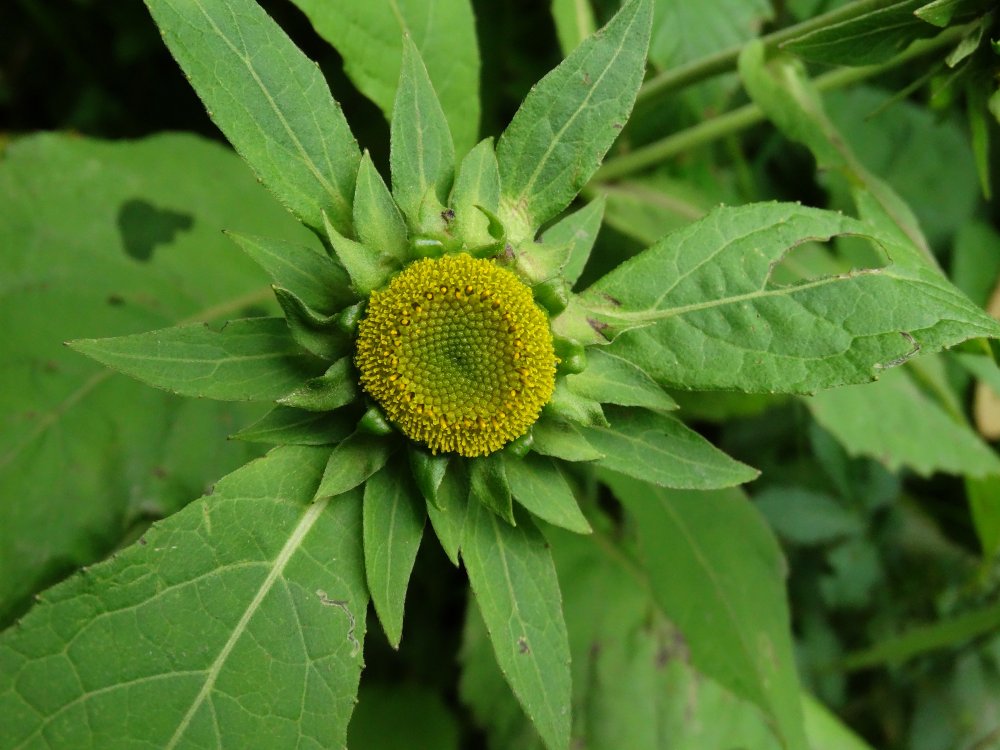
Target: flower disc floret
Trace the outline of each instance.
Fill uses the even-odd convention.
[[[358,330],[356,360],[362,385],[407,437],[427,445],[433,452],[453,452],[470,457],[490,454],[528,431],[553,393],[557,361],[546,314],[534,302],[531,291],[514,274],[491,261],[458,254],[416,261],[394,277],[384,290],[373,291]]]

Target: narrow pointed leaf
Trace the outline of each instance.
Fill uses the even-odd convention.
[[[353,212],[355,229],[360,240],[374,253],[388,255],[401,262],[405,262],[409,255],[406,224],[387,186],[366,151],[363,156],[358,174]]]
[[[542,236],[543,241],[554,244],[565,244],[569,246],[567,263],[563,266],[561,274],[571,286],[578,280],[586,264],[602,223],[606,201],[603,195],[568,215],[546,230]]]
[[[681,629],[695,667],[739,695],[757,703],[787,750],[806,748],[785,588],[786,564],[773,534],[745,496],[734,490],[707,493],[668,491],[621,476],[609,475],[605,479],[634,520],[643,567],[648,571],[653,597],[666,615]]]
[[[409,35],[420,52],[439,97],[459,151],[464,152],[474,144],[478,135],[480,106],[479,99],[480,59],[472,4],[467,0],[398,0],[366,3],[353,0],[292,0],[312,21],[318,34],[331,43],[344,59],[344,71],[358,89],[381,109],[387,120],[391,120],[403,53],[403,36]]]
[[[479,458],[471,463],[470,470],[470,504],[482,503],[506,522],[511,524],[515,523],[513,512],[511,492],[506,475],[503,461],[497,454],[483,458]]]
[[[319,497],[336,496],[360,485],[384,466],[392,452],[392,446],[389,440],[359,432],[355,433],[339,443],[330,455],[317,495]]]
[[[442,203],[446,200],[454,175],[455,152],[449,127],[419,52],[409,37],[404,37],[402,65],[391,125],[391,150],[390,157],[393,195],[411,224],[418,225],[421,207],[429,190]]]
[[[423,499],[407,475],[405,464],[393,460],[370,478],[364,487],[363,533],[366,578],[376,612],[391,646],[398,649],[402,634],[404,605],[409,579],[422,537],[426,516]]]
[[[231,436],[233,439],[275,445],[307,445],[312,446],[335,445],[350,435],[356,427],[357,418],[344,412],[328,413],[321,413],[281,406],[277,406],[257,421]]]
[[[449,201],[449,205],[455,212],[455,219],[460,235],[465,238],[473,238],[476,245],[485,245],[495,240],[489,232],[490,221],[483,209],[494,214],[499,211],[500,188],[499,171],[491,137],[480,142],[465,156],[459,167]]]
[[[286,323],[296,343],[305,350],[325,360],[336,360],[350,351],[351,343],[339,328],[335,316],[324,316],[311,309],[292,291],[276,286],[273,290],[285,316]]]
[[[532,427],[533,443],[533,450],[543,455],[550,456],[568,461],[591,461],[602,458],[604,454],[589,443],[579,428],[566,422],[543,417]]]
[[[321,449],[285,447],[233,473],[217,484],[215,491],[149,530],[136,544],[51,589],[19,625],[0,636],[0,709],[5,747],[222,747],[259,748],[290,747],[306,741],[313,747],[343,747],[361,670],[367,600],[362,558],[360,492],[312,503],[327,452]]]
[[[587,354],[587,367],[582,373],[566,376],[567,385],[573,392],[590,398],[601,403],[643,407],[655,410],[668,411],[678,408],[676,402],[640,367],[602,348],[591,348]]]
[[[82,339],[68,343],[72,348],[110,367],[156,387],[183,395],[231,401],[266,401],[276,399],[303,381],[321,372],[320,361],[300,348],[294,341],[283,318],[252,318],[230,322],[219,333],[201,324],[174,327],[151,332],[106,339]]]
[[[439,490],[447,471],[451,457],[447,454],[432,454],[423,449],[410,445],[407,450],[409,458],[410,467],[415,481],[421,493],[426,500],[436,505],[440,505]]]
[[[687,489],[712,489],[728,487],[751,481],[759,475],[758,471],[729,457],[674,417],[650,411],[614,407],[608,409],[607,413],[611,426],[607,428],[585,428],[583,432],[589,442],[606,456],[597,462],[604,467],[660,486]]]
[[[570,54],[581,42],[594,33],[596,28],[593,12],[589,0],[552,0],[552,14],[561,48],[564,56]]]
[[[591,528],[578,505],[572,489],[557,461],[545,456],[530,454],[522,458],[510,457],[505,461],[506,473],[513,496],[524,507],[543,520],[560,527],[579,533],[590,533]]]
[[[866,235],[873,231],[866,225],[836,213],[790,204],[755,204],[714,210],[707,217],[673,233],[608,274],[585,292],[584,301],[599,318],[627,330],[615,339],[608,351],[638,365],[662,384],[676,384],[687,389],[735,389],[750,392],[808,392],[837,385],[870,381],[883,369],[897,365],[920,352],[935,351],[973,337],[1000,335],[1000,326],[969,301],[937,271],[911,258],[916,251],[890,240],[881,241],[889,256],[902,258],[899,263],[782,285],[770,279],[775,265],[799,244],[845,234]]]
[[[628,117],[644,74],[651,19],[651,3],[647,0],[630,0],[602,31],[585,40],[561,64],[542,79],[527,96],[497,144],[503,199],[501,216],[515,244],[531,236],[540,225],[566,207],[595,171]]]
[[[353,401],[357,391],[355,384],[352,362],[348,356],[337,361],[322,375],[308,381],[298,388],[277,400],[281,405],[317,412],[330,412]]]
[[[882,7],[874,7],[871,11],[837,23],[829,24],[783,43],[782,48],[808,59],[831,64],[843,64],[857,66],[883,62],[893,57],[918,38],[932,36],[938,32],[937,28],[925,22],[914,13],[925,4],[925,0],[901,0]]]
[[[522,706],[550,750],[568,750],[570,736],[570,673],[568,640],[555,568],[546,542],[528,517],[520,517],[516,527],[509,525],[480,503],[469,504],[461,552],[476,602],[486,624],[498,663]]]
[[[469,502],[469,479],[465,465],[458,460],[450,463],[438,491],[438,503],[427,502],[427,512],[436,535],[442,547],[449,559],[455,566],[459,566],[459,553],[464,535],[465,519]]]
[[[145,0],[165,42],[220,129],[273,193],[299,218],[314,229],[322,229],[324,210],[341,233],[351,232],[351,203],[360,152],[339,105],[333,100],[319,67],[305,57],[272,19],[252,0]]]
[[[276,285],[291,290],[307,305],[322,313],[330,314],[356,300],[348,288],[349,280],[345,270],[320,250],[280,240],[246,235],[234,232],[226,232],[228,236],[267,273]]]
[[[393,272],[398,269],[398,263],[391,255],[382,252],[377,248],[370,248],[343,235],[324,217],[324,228],[334,252],[350,278],[352,286],[360,296],[365,297],[373,290],[382,287]]]

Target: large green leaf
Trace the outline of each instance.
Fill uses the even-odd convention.
[[[751,392],[810,392],[835,385],[865,382],[920,352],[935,351],[973,337],[1000,335],[1000,326],[955,289],[939,272],[917,259],[913,249],[889,238],[881,241],[894,264],[780,285],[771,278],[776,265],[799,245],[840,235],[871,235],[870,227],[840,214],[791,204],[769,203],[717,209],[703,219],[673,233],[599,280],[583,296],[598,317],[610,323],[609,336],[622,329],[609,351],[640,366],[660,382],[690,389],[736,389]]]
[[[279,200],[309,226],[321,230],[323,211],[339,231],[349,233],[351,225],[351,201],[360,153],[340,106],[334,101],[319,68],[307,58],[253,0],[145,0],[166,43],[219,128]]]
[[[112,144],[71,136],[44,135],[20,139],[7,146],[0,169],[0,317],[4,322],[0,349],[0,496],[10,501],[0,503],[0,623],[6,624],[33,592],[113,550],[130,527],[168,514],[203,493],[208,483],[245,462],[258,449],[224,438],[257,416],[260,407],[181,399],[118,375],[66,348],[62,342],[72,338],[122,335],[194,320],[214,320],[276,309],[264,275],[220,232],[223,228],[276,237],[302,245],[316,242],[254,179],[252,174],[229,149],[191,136],[169,135]]]
[[[152,385],[181,395],[229,400],[273,400],[286,394],[305,380],[322,372],[323,365],[295,343],[283,318],[251,318],[228,322],[219,333],[202,324],[187,325],[113,338],[76,340],[69,343],[72,348],[112,368]]]
[[[867,456],[880,460],[893,471],[903,465],[926,477],[938,471],[981,478],[1000,473],[1000,458],[966,423],[957,420],[915,383],[906,368],[885,371],[877,382],[862,386],[852,386],[825,391],[805,400],[819,424],[838,438],[849,454]]]
[[[547,543],[528,517],[520,517],[516,528],[500,519],[480,502],[469,502],[461,551],[475,599],[486,625],[498,663],[518,699],[550,750],[568,750],[570,736],[570,675],[569,650],[556,574]]]
[[[378,105],[387,118],[391,118],[403,53],[403,35],[409,35],[423,59],[448,121],[458,152],[463,154],[476,142],[479,128],[479,53],[472,10],[469,0],[394,0],[390,2],[356,2],[352,0],[292,0],[309,18],[318,33],[333,45],[344,59],[344,70],[361,92]]]
[[[589,443],[605,456],[596,462],[606,468],[648,481],[661,486],[688,489],[713,489],[732,486],[751,481],[760,474],[756,470],[728,456],[674,417],[650,411],[609,407],[606,411],[610,427],[584,427],[583,433]]]
[[[540,225],[566,207],[592,175],[627,119],[643,76],[651,16],[651,0],[630,0],[603,30],[583,42],[556,68],[547,75],[531,90],[497,143],[502,191],[501,218],[505,221],[511,240],[517,243],[532,235]]]
[[[635,521],[641,557],[655,601],[680,629],[691,651],[693,665],[726,687],[760,706],[785,746],[793,750],[806,747],[784,582],[786,564],[777,543],[763,520],[739,491],[707,493],[667,491],[617,475],[608,475],[607,481]]]
[[[404,605],[409,579],[421,540],[426,516],[423,499],[411,481],[405,463],[398,460],[389,463],[367,481],[364,488],[364,507],[363,518],[365,570],[373,605],[389,641],[394,648],[398,648],[402,635]]]
[[[53,588],[23,621],[0,637],[0,713],[3,717],[2,747],[106,748],[123,746],[276,748],[305,744],[312,747],[342,747],[360,675],[367,603],[361,548],[361,493],[311,502],[323,470],[326,450],[287,446],[219,481],[214,492],[147,532],[135,546]]]

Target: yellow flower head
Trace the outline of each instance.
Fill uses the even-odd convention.
[[[434,452],[453,452],[469,457],[490,454],[527,432],[553,393],[557,361],[546,315],[534,302],[531,291],[512,273],[487,260],[458,254],[418,260],[394,277],[384,290],[373,292],[358,330],[356,360],[362,385],[406,436],[427,445]]]

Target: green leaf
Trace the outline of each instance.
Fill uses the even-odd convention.
[[[872,747],[862,740],[833,713],[817,700],[803,691],[802,702],[806,732],[809,739],[809,747],[815,750],[872,750]]]
[[[663,615],[651,596],[645,572],[634,564],[630,550],[618,548],[619,531],[585,537],[551,529],[547,535],[560,578],[571,654],[573,699],[571,746],[599,750],[659,750],[663,748],[684,748],[688,750],[776,750],[779,746],[757,706],[737,697],[710,678],[693,670],[683,636]],[[506,688],[480,617],[469,607],[461,652],[462,674],[458,692],[478,723],[487,728],[491,748],[539,749],[541,742]]]
[[[425,197],[432,192],[443,206],[454,177],[455,152],[448,124],[419,52],[408,35],[403,42],[402,66],[391,125],[391,149],[390,158],[393,196],[412,226],[418,226]]]
[[[915,626],[899,634],[885,639],[866,649],[849,654],[839,666],[850,671],[886,664],[898,665],[921,654],[940,649],[958,646],[977,636],[994,633],[1000,626],[1000,604],[993,604],[926,624]]]
[[[357,394],[354,370],[350,357],[345,357],[335,362],[323,375],[307,381],[298,388],[278,399],[278,403],[285,406],[317,412],[328,412],[352,402]]]
[[[602,403],[642,407],[654,410],[667,411],[678,408],[676,402],[641,368],[605,349],[591,348],[587,354],[587,368],[581,373],[567,376],[566,381],[569,388],[576,393]]]
[[[481,503],[472,502],[468,508],[461,553],[478,607],[486,624],[498,663],[518,699],[550,750],[568,750],[570,729],[570,678],[569,649],[557,577],[548,546],[529,518],[519,518],[516,528],[503,521]]]
[[[588,0],[553,0],[551,10],[563,56],[568,55],[587,38],[595,32],[596,26],[593,11]]]
[[[826,25],[783,43],[781,48],[808,59],[824,63],[858,66],[883,62],[893,57],[917,39],[934,35],[938,31],[915,15],[915,11],[926,4],[926,0],[902,0],[883,7],[874,7],[868,12],[843,21]]]
[[[482,209],[494,214],[499,211],[500,190],[499,173],[492,138],[487,138],[476,145],[463,159],[458,170],[449,200],[449,205],[454,211],[459,235],[474,246],[483,246],[491,244],[495,241],[489,231],[490,220]]]
[[[865,382],[920,352],[932,352],[973,337],[999,335],[1000,326],[969,301],[939,273],[913,257],[915,251],[889,240],[882,241],[894,264],[780,285],[770,278],[776,264],[800,244],[844,234],[867,235],[872,231],[865,225],[836,213],[789,204],[753,204],[736,208],[720,208],[686,228],[677,231],[605,276],[585,293],[584,302],[601,318],[621,327],[646,326],[620,334],[608,350],[638,365],[661,383],[688,389],[736,389],[748,392],[810,392],[835,385]]]
[[[235,401],[244,400],[270,401],[279,397],[309,377],[319,372],[318,361],[299,347],[293,340],[283,318],[251,318],[228,322],[221,332],[214,331],[203,324],[186,325],[133,335],[102,339],[81,339],[68,343],[72,348],[112,368],[150,385],[182,395]]]
[[[628,117],[644,73],[651,18],[651,3],[647,0],[630,0],[603,30],[586,40],[533,88],[498,141],[497,150],[502,189],[501,217],[515,246],[532,235],[538,227],[567,206],[594,172]]]
[[[202,493],[207,484],[259,454],[257,447],[224,440],[235,427],[260,416],[258,405],[186,400],[122,377],[61,345],[70,338],[122,335],[196,320],[215,320],[277,310],[263,273],[220,232],[226,226],[251,234],[273,235],[298,244],[310,243],[310,234],[267,193],[231,149],[191,135],[172,134],[127,141],[95,141],[76,135],[29,135],[7,144],[0,167],[0,318],[4,323],[0,349],[0,497],[19,500],[0,504],[0,627],[23,609],[35,591],[65,577],[72,569],[105,557],[133,525],[172,513]]]
[[[543,409],[543,414],[552,418],[561,419],[582,426],[593,426],[598,427],[607,426],[607,422],[600,404],[594,400],[571,391],[564,381],[557,381],[555,389],[549,401]]]
[[[585,461],[591,461],[602,458],[604,454],[592,446],[584,436],[579,428],[566,422],[548,418],[543,415],[532,429],[534,451],[543,455],[550,456],[572,462]]]
[[[236,232],[226,232],[227,236],[264,270],[276,285],[291,290],[308,306],[324,314],[330,314],[353,302],[355,298],[348,289],[349,280],[344,270],[321,251],[311,247],[275,239],[244,235]]]
[[[578,210],[566,216],[547,229],[542,236],[543,241],[555,246],[564,245],[568,246],[568,259],[562,269],[561,276],[572,286],[579,278],[588,260],[602,223],[606,200],[601,196],[591,201]]]
[[[294,341],[303,349],[316,356],[326,360],[336,360],[350,351],[351,343],[344,335],[338,324],[337,316],[324,316],[309,308],[299,297],[289,290],[276,286],[272,288],[284,314],[286,323]]]
[[[330,455],[317,495],[321,497],[335,496],[350,490],[365,482],[385,465],[393,451],[393,446],[389,440],[359,432],[355,432],[336,446]]]
[[[982,478],[966,478],[965,483],[967,497],[972,517],[982,550],[983,562],[990,563],[1000,554],[1000,475]]]
[[[511,490],[509,486],[504,463],[498,454],[476,459],[470,465],[470,502],[473,506],[480,502],[509,524],[515,524],[513,512]]]
[[[839,388],[817,394],[805,401],[816,420],[842,443],[849,454],[869,456],[882,462],[893,471],[903,465],[924,476],[943,472],[979,477],[1000,473],[1000,458],[968,425],[958,421],[916,385],[905,368],[885,371],[879,381],[867,385]]]
[[[140,542],[50,590],[18,626],[0,636],[0,709],[4,718],[4,741],[10,745],[108,748],[112,746],[273,748],[292,746],[306,738],[316,746],[342,747],[361,669],[367,601],[360,540],[361,493],[311,503],[327,455],[325,450],[287,447],[275,451],[218,482],[214,492],[146,532]]]
[[[470,491],[469,477],[464,463],[459,460],[448,463],[447,471],[441,482],[438,491],[437,503],[427,501],[427,512],[436,535],[450,561],[457,567],[459,563],[459,552],[464,536],[464,529]]]
[[[358,3],[351,0],[293,0],[312,22],[318,34],[331,43],[344,59],[344,71],[361,92],[381,109],[387,120],[391,119],[403,54],[403,36],[410,36],[424,61],[448,121],[458,152],[463,153],[475,143],[478,135],[480,106],[479,99],[480,59],[473,13],[470,0],[396,0],[391,3]]]
[[[324,215],[325,231],[336,256],[349,275],[352,286],[359,296],[366,297],[374,290],[383,287],[388,279],[399,267],[398,261],[390,255],[350,239],[342,234],[331,224],[327,222]]]
[[[325,412],[321,413],[286,407],[278,406],[267,413],[259,420],[236,433],[232,437],[238,440],[275,445],[331,445],[339,443],[354,431],[358,418],[344,412]]]
[[[272,19],[252,0],[145,0],[148,7],[170,51],[201,98],[214,121],[268,188],[309,227],[322,230],[324,211],[339,232],[351,233],[351,201],[360,153],[343,113],[331,96],[320,69],[303,55]]]
[[[391,646],[398,649],[402,635],[404,605],[409,579],[421,540],[426,516],[419,493],[410,480],[405,466],[398,460],[389,463],[367,481],[364,490],[363,531],[366,578],[374,607]]]
[[[914,11],[915,15],[928,23],[944,28],[953,23],[963,23],[973,19],[977,16],[987,12],[991,7],[992,0],[933,0]]]
[[[757,508],[780,536],[795,544],[807,545],[825,543],[847,536],[859,535],[865,530],[861,518],[828,495],[801,487],[772,486],[765,489],[754,495],[754,502]]]
[[[684,489],[714,489],[732,486],[751,481],[759,475],[758,471],[729,457],[674,417],[650,411],[614,407],[607,410],[610,426],[606,428],[584,428],[583,433],[590,444],[606,455],[597,462],[600,466],[662,486]]]
[[[607,481],[635,521],[642,560],[656,601],[683,632],[695,666],[724,686],[759,705],[785,746],[796,750],[806,746],[784,584],[785,564],[778,544],[750,503],[737,490],[710,493],[666,491],[625,477],[609,476]]]
[[[407,240],[407,230],[405,222],[388,188],[372,162],[369,153],[365,151],[359,169],[354,204],[354,225],[360,241],[369,248],[372,253],[387,255],[402,263],[409,258],[410,250]]]
[[[445,453],[441,454],[433,454],[411,443],[407,448],[411,470],[418,488],[425,499],[437,506],[440,502],[439,491],[450,462],[450,455]]]
[[[523,506],[544,521],[577,533],[590,533],[591,528],[579,507],[571,487],[557,462],[549,457],[529,454],[523,458],[505,456],[505,468],[512,495]]]
[[[424,686],[405,682],[371,683],[366,681],[359,690],[359,699],[348,729],[347,747],[353,750],[388,750],[394,748],[405,748],[409,750],[459,750],[459,724],[457,718],[439,694]]]

